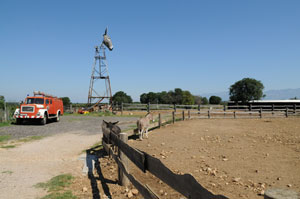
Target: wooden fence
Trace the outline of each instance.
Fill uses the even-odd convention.
[[[105,129],[103,129],[103,138],[102,143],[104,148],[109,155],[115,160],[118,165],[119,171],[119,183],[124,186],[128,185],[128,180],[132,183],[146,199],[158,199],[159,197],[148,185],[144,185],[131,174],[129,172],[128,164],[128,160],[134,163],[139,169],[145,173],[147,171],[151,173],[158,178],[167,184],[172,188],[183,195],[189,199],[215,199],[217,198],[222,199],[227,197],[220,195],[215,195],[207,190],[198,183],[193,176],[189,174],[179,175],[174,173],[168,168],[158,159],[153,157],[145,152],[139,150],[129,146],[127,143],[128,137],[126,133],[120,133],[118,138],[116,133],[112,131],[108,131]],[[118,155],[113,151],[112,146],[118,146]]]
[[[225,196],[219,195],[214,195],[199,184],[194,177],[188,174],[180,175],[175,174],[169,169],[158,159],[153,157],[145,152],[139,150],[131,147],[127,144],[128,136],[126,133],[121,133],[119,137],[117,135],[119,132],[108,131],[103,128],[103,138],[102,143],[105,150],[116,162],[119,168],[119,181],[121,185],[127,185],[129,181],[133,184],[146,199],[156,199],[160,197],[148,186],[144,185],[129,173],[128,160],[132,161],[138,168],[144,172],[148,171],[158,178],[183,195],[188,198],[198,198],[196,199],[206,198],[210,199],[215,198],[226,198]],[[300,116],[300,111],[296,111],[293,109],[286,109],[282,111],[263,111],[263,109],[256,111],[236,111],[226,110],[220,111],[212,110],[200,111],[190,110],[174,111],[167,113],[158,113],[156,120],[153,124],[152,122],[150,129],[159,128],[165,125],[174,123],[178,121],[182,121],[190,119],[201,118],[258,118],[281,117]],[[114,152],[112,148],[114,146],[118,146],[118,153]],[[132,133],[136,133],[138,129],[134,129]]]
[[[172,110],[176,112],[178,110],[195,110],[200,111],[204,110],[225,111],[229,110],[242,111],[261,111],[259,110],[268,111],[283,111],[287,109],[292,110],[295,112],[300,110],[300,106],[296,104],[290,105],[276,105],[272,104],[268,105],[251,105],[253,104],[245,105],[229,105],[231,106],[223,105],[187,105],[165,104],[152,104],[148,103],[148,104],[123,103],[119,105],[114,105],[114,110],[119,111],[123,114],[123,111],[146,111],[151,112],[149,111],[166,110]]]

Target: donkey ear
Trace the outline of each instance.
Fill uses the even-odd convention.
[[[108,28],[106,27],[104,35],[107,35]]]
[[[108,123],[108,121],[107,123],[104,119],[103,122],[104,123],[107,125]]]
[[[114,125],[118,123],[119,121],[112,123]]]

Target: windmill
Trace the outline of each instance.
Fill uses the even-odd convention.
[[[109,29],[105,28],[105,32],[103,35],[103,40],[100,46],[95,46],[95,51],[94,62],[91,75],[90,82],[88,97],[88,104],[90,105],[94,104],[91,108],[98,106],[98,104],[104,100],[107,99],[110,106],[112,102],[112,95],[110,82],[107,63],[106,60],[106,56],[105,51],[107,47],[111,52],[113,50],[113,46],[110,38],[107,33]]]

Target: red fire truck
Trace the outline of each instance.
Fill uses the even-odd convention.
[[[14,116],[16,119],[17,124],[20,124],[24,122],[22,121],[29,120],[39,120],[42,125],[46,124],[49,119],[53,119],[54,121],[59,122],[61,114],[62,116],[63,114],[63,104],[62,99],[56,97],[51,95],[46,94],[42,92],[38,91],[39,92],[34,92],[34,96],[32,97],[26,97],[25,102],[20,104],[20,108],[16,109]]]

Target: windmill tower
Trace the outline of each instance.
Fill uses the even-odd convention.
[[[111,40],[107,34],[107,27],[103,36],[103,41],[101,45],[99,46],[95,46],[95,51],[94,62],[91,75],[90,82],[88,97],[88,104],[95,104],[92,106],[96,106],[101,102],[106,99],[108,100],[109,105],[111,105],[112,101],[112,95],[110,82],[107,63],[106,60],[106,53],[105,55],[106,46],[110,51],[114,48],[113,47]]]

